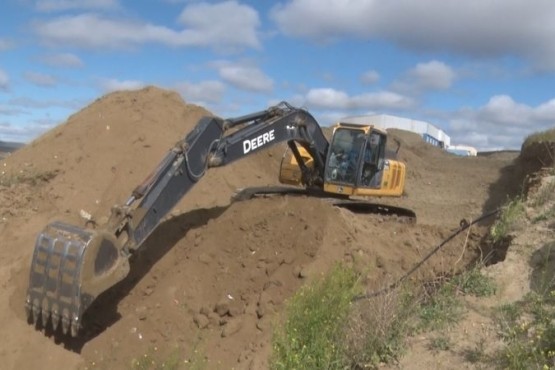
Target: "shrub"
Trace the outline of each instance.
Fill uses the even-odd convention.
[[[518,222],[524,214],[524,207],[523,202],[520,198],[516,198],[508,202],[502,209],[498,218],[490,230],[490,235],[494,243],[497,243],[506,240],[511,232],[515,230]]]
[[[343,332],[343,326],[351,308],[351,302],[359,290],[358,275],[351,269],[338,265],[324,278],[302,288],[293,296],[286,308],[286,318],[284,324],[274,332],[273,343],[273,351],[270,361],[270,368],[275,369],[344,369],[345,362],[341,336]]]
[[[346,328],[345,341],[345,357],[350,360],[350,368],[376,368],[382,363],[398,360],[404,349],[406,338],[412,333],[414,325],[412,320],[415,316],[418,306],[411,289],[405,286],[387,292],[372,298],[357,302],[354,306]]]

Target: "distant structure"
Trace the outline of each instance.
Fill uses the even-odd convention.
[[[366,124],[371,124],[384,129],[393,128],[414,132],[422,136],[423,140],[428,143],[443,148],[449,148],[451,144],[450,142],[450,138],[445,132],[434,125],[428,122],[384,114],[378,115],[369,115],[345,117],[340,121],[345,123]]]
[[[446,150],[451,153],[462,156],[477,156],[477,149],[473,147],[469,146],[461,145],[454,145],[447,147]]]

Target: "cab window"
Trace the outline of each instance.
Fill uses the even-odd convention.
[[[380,187],[381,179],[383,173],[383,169],[385,153],[385,146],[386,140],[383,134],[374,131],[370,134],[369,139],[364,149],[364,156],[361,170],[359,176],[359,184],[364,187],[376,188]]]
[[[364,147],[365,138],[365,134],[363,130],[353,129],[339,128],[335,131],[330,148],[330,154],[328,158],[328,162],[326,168],[325,181],[345,184],[354,185],[357,175],[357,171],[361,154]]]

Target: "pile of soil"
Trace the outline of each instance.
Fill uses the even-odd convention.
[[[424,143],[418,135],[393,129],[389,135],[402,143],[399,156],[408,166],[406,195],[400,198],[378,200],[414,209],[418,218],[417,223],[408,225],[383,216],[356,215],[346,210],[334,208],[323,200],[301,197],[260,199],[229,204],[230,197],[238,188],[276,184],[283,145],[278,145],[225,167],[210,170],[151,236],[135,259],[129,277],[98,299],[85,317],[88,323],[83,337],[60,344],[27,325],[22,311],[34,238],[47,223],[55,219],[84,224],[78,213],[83,210],[98,217],[108,214],[111,205],[124,202],[132,190],[156,165],[170,147],[194,127],[200,117],[212,114],[201,107],[187,104],[174,92],[149,87],[135,92],[117,92],[104,96],[71,117],[66,122],[0,162],[4,186],[0,186],[0,235],[3,241],[0,251],[0,308],[0,325],[10,334],[0,352],[5,368],[73,367],[129,368],[131,361],[146,355],[163,359],[176,354],[183,361],[202,356],[208,363],[208,368],[264,368],[269,354],[272,324],[277,320],[286,300],[305,282],[323,274],[337,261],[360,266],[366,271],[369,289],[389,283],[412,267],[420,258],[456,228],[462,218],[472,219],[503,202],[515,180],[511,175],[516,152],[480,157],[457,157]],[[427,264],[419,274],[426,277],[451,272],[478,256],[486,224],[472,229],[468,237],[455,241]]]

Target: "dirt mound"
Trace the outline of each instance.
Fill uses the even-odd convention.
[[[512,164],[515,154],[473,158],[456,157],[424,143],[418,135],[392,130],[390,135],[403,143],[398,157],[407,163],[408,173],[406,195],[398,199],[381,200],[416,210],[417,225],[406,225],[378,216],[362,216],[334,208],[322,200],[299,197],[272,198],[229,204],[229,198],[237,188],[277,183],[277,174],[284,146],[279,145],[226,167],[211,169],[174,210],[172,218],[162,223],[146,242],[142,252],[135,257],[130,276],[98,299],[86,316],[89,323],[83,338],[66,344],[68,349],[37,332],[25,322],[22,308],[34,238],[47,222],[56,219],[83,224],[78,211],[85,210],[97,216],[107,215],[112,204],[124,202],[132,190],[156,165],[170,147],[193,127],[201,116],[211,114],[202,108],[184,103],[176,93],[150,87],[136,92],[116,92],[103,97],[69,118],[66,122],[1,162],[0,200],[7,201],[0,206],[0,237],[8,242],[0,251],[0,280],[5,281],[0,296],[0,305],[11,308],[0,312],[0,323],[11,335],[0,355],[8,368],[71,367],[83,364],[108,368],[128,368],[130,361],[148,352],[159,358],[167,358],[175,349],[181,359],[193,359],[195,351],[207,357],[211,368],[263,368],[269,351],[271,324],[283,307],[283,302],[305,281],[324,273],[337,260],[364,267],[369,287],[379,287],[404,273],[433,246],[458,226],[461,218],[474,218],[488,207],[506,168]],[[427,265],[422,274],[441,274],[477,254],[483,229],[477,227],[469,235],[469,244],[455,243]],[[32,357],[24,347],[33,349]]]
[[[396,139],[402,144],[397,157],[407,165],[406,196],[393,202],[412,209],[417,213],[419,223],[441,225],[449,224],[456,225],[463,218],[472,219],[485,212],[493,210],[506,200],[506,195],[514,190],[513,183],[521,184],[521,174],[514,171],[515,161],[518,156],[518,152],[501,152],[494,156],[460,157],[424,142],[418,134],[391,128],[388,132],[390,137],[388,145],[396,145],[392,139]]]
[[[104,96],[71,117],[67,121],[20,150],[5,161],[4,169],[6,177],[16,173],[25,173],[31,176],[46,173],[57,174],[52,180],[49,192],[60,212],[76,216],[80,209],[99,215],[107,214],[113,204],[125,201],[132,189],[153,170],[170,147],[191,130],[201,117],[212,114],[203,108],[185,103],[177,93],[153,87],[148,87],[142,90],[130,92],[117,92]],[[227,202],[231,190],[243,183],[265,184],[276,177],[277,169],[260,164],[260,158],[248,158],[242,167],[219,169],[211,172],[219,172],[217,176],[209,175],[203,181],[211,191],[215,202]],[[254,157],[268,158],[269,152]],[[193,199],[200,195],[194,194]]]

